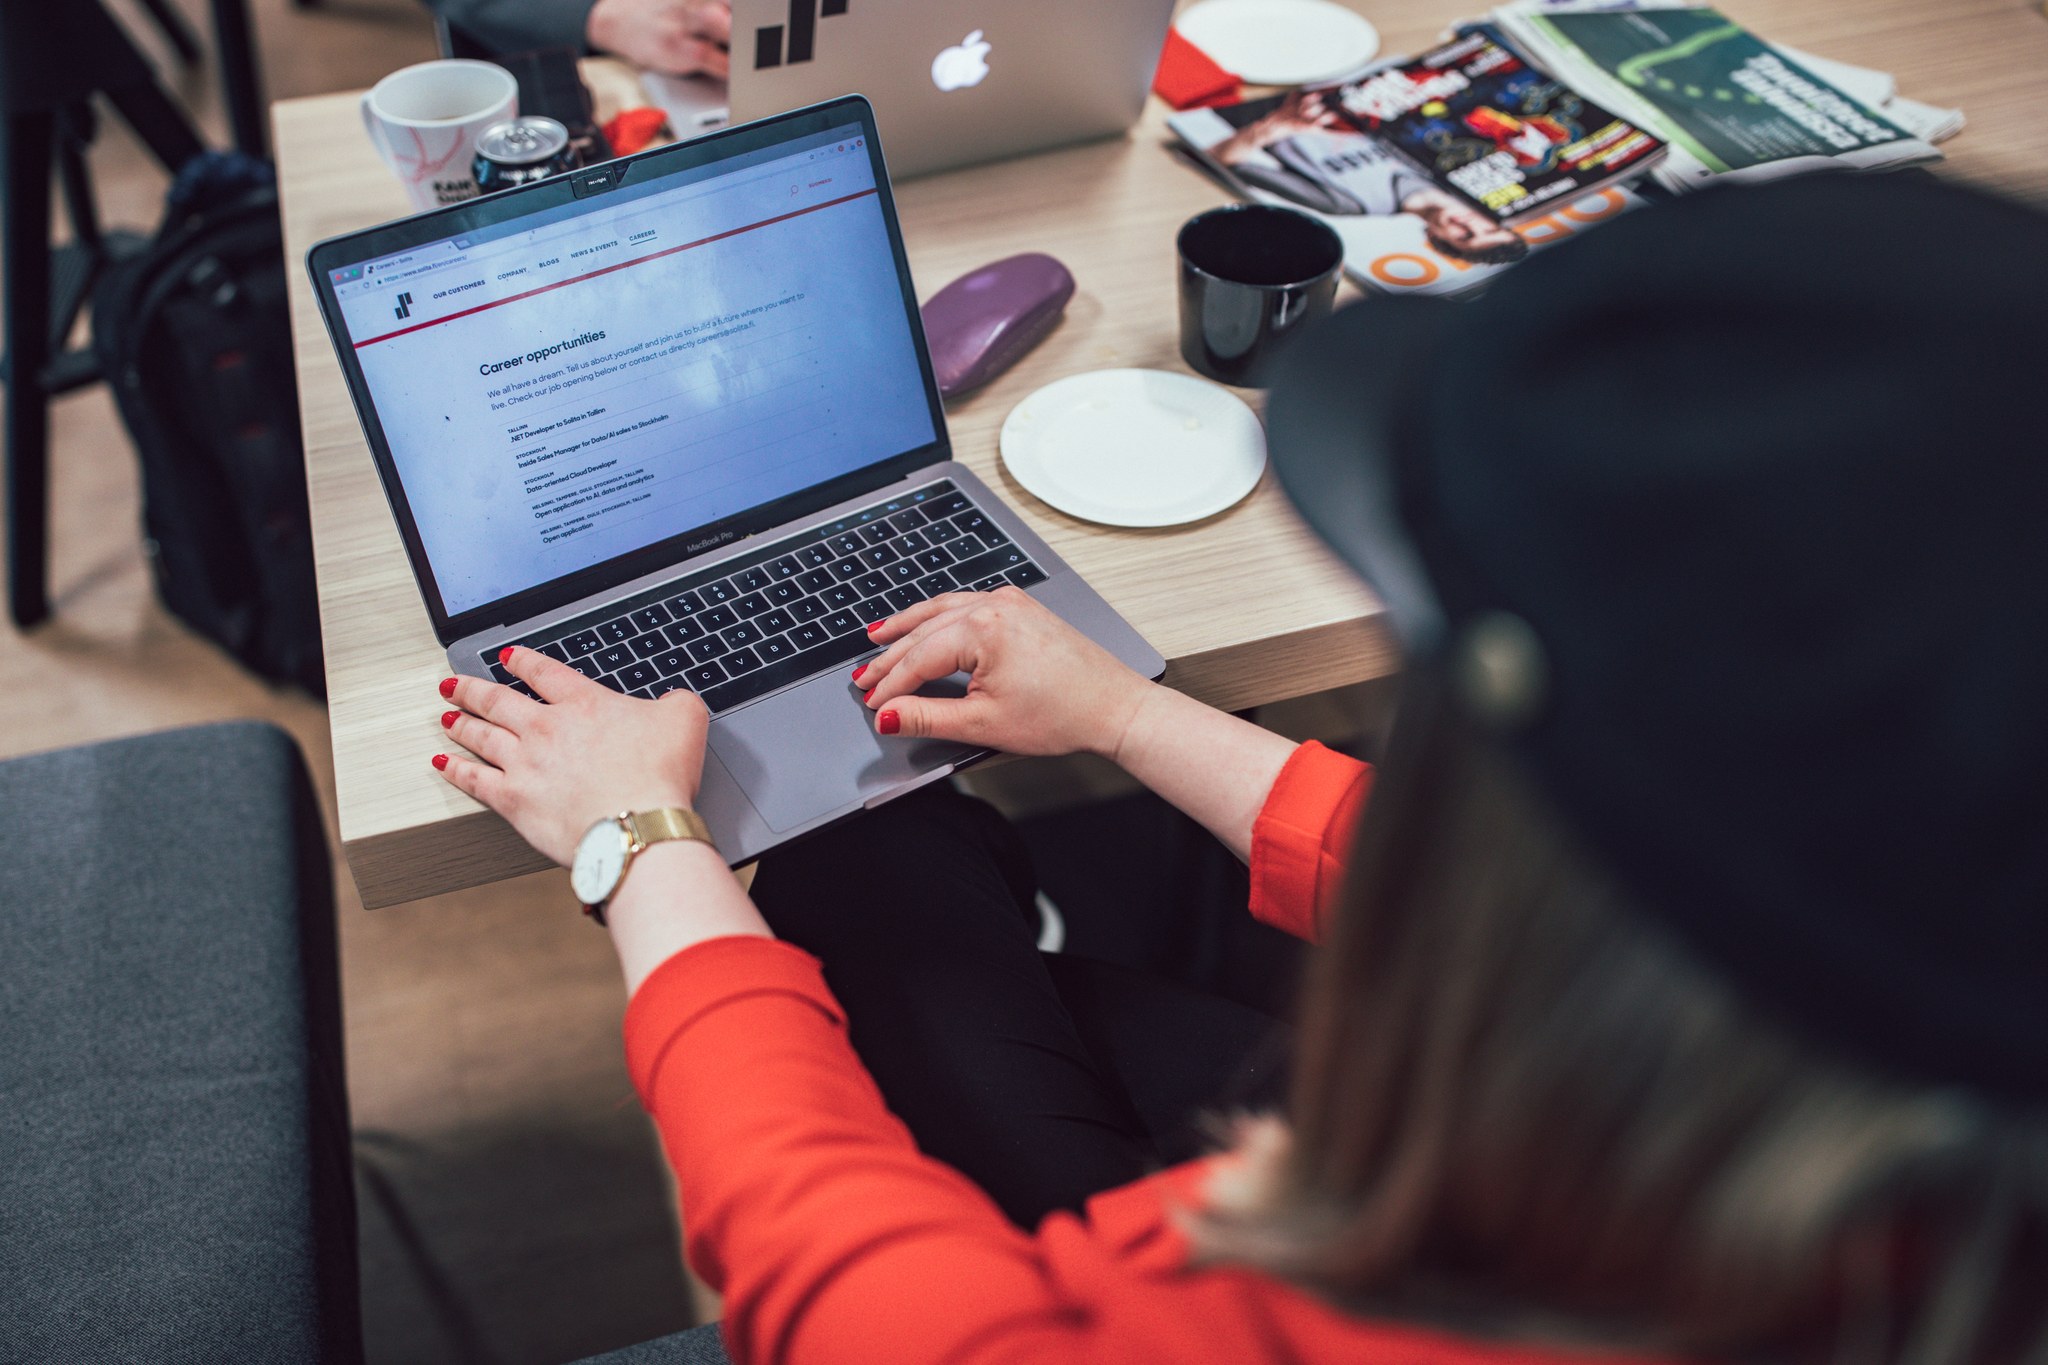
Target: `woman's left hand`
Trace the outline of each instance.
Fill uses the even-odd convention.
[[[558,864],[568,865],[579,840],[596,821],[625,811],[694,806],[704,761],[709,714],[695,693],[680,689],[653,701],[626,697],[533,650],[515,646],[502,659],[507,670],[534,689],[547,705],[489,680],[463,676],[444,681],[441,694],[462,709],[443,713],[443,722],[453,739],[475,756],[436,755],[435,765],[450,783],[500,814],[535,848]]]

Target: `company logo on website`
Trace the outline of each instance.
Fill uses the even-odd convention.
[[[411,317],[411,307],[413,300],[411,293],[407,291],[398,295],[396,299],[395,316],[402,321]]]

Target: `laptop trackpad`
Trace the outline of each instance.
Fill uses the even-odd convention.
[[[862,706],[857,692],[839,676],[827,676],[718,719],[710,730],[710,745],[770,828],[779,833],[856,805],[974,753],[976,748],[944,741],[884,739],[873,733],[873,715]],[[942,691],[944,683],[926,691]]]

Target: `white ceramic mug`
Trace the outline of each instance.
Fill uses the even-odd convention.
[[[478,135],[491,124],[517,116],[517,80],[507,70],[487,62],[461,59],[430,61],[389,73],[361,98],[362,118],[370,140],[404,186],[414,209],[421,211],[471,198],[479,192],[471,169]]]

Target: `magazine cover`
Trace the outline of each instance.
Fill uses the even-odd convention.
[[[1190,110],[1170,117],[1169,125],[1190,151],[1234,192],[1254,200],[1308,210],[1330,224],[1345,244],[1345,273],[1362,288],[1377,292],[1455,296],[1478,290],[1509,264],[1644,202],[1630,190],[1616,185],[1584,195],[1510,228],[1431,181],[1401,157],[1331,110],[1327,91],[1304,90],[1227,106]]]
[[[1941,153],[1711,8],[1678,6],[1597,12],[1561,7],[1542,11],[1502,12],[1496,18],[1541,61],[1639,117],[1675,144],[1663,178],[1675,188],[1685,188],[1717,175],[1763,178],[1804,171],[1826,164],[1879,168],[1937,159]]]
[[[1665,143],[1530,64],[1492,25],[1462,25],[1449,42],[1410,61],[1384,66],[1332,91],[1339,110],[1359,131],[1392,146],[1442,186],[1510,225],[1652,167],[1665,153]]]

